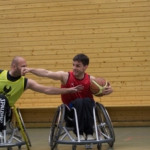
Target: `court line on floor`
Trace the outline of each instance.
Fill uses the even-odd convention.
[[[119,138],[123,136],[131,133],[132,132],[128,132],[126,133],[115,137],[118,138]]]
[[[139,130],[137,129],[133,131],[131,131],[126,133],[118,136],[114,136],[116,137],[116,139],[121,137],[125,135],[127,135],[131,133],[136,131],[137,130]]]

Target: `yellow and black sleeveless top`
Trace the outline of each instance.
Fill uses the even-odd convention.
[[[25,82],[24,84],[25,80],[23,76],[22,76],[18,79],[16,81],[12,81],[8,80],[7,75],[8,71],[6,70],[5,70],[1,72],[0,75],[0,95],[5,95],[7,98],[9,102],[10,107],[11,106],[14,106],[15,103],[20,97],[24,91],[24,86]]]

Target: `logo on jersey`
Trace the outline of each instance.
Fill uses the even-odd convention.
[[[71,87],[74,87],[74,83],[71,83]]]
[[[6,87],[8,86],[6,84],[3,89],[4,90],[0,90],[0,94],[5,95],[7,97],[11,96],[8,94],[12,89],[11,86]]]

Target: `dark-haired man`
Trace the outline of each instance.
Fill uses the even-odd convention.
[[[76,108],[77,112],[79,127],[80,140],[85,140],[84,133],[85,133],[87,141],[88,140],[93,140],[93,126],[94,122],[93,117],[93,108],[95,104],[93,96],[91,92],[90,91],[90,84],[91,80],[96,78],[93,76],[91,76],[86,73],[85,72],[88,67],[89,63],[89,59],[87,55],[80,53],[82,54],[78,54],[73,58],[73,62],[72,71],[68,72],[60,71],[54,72],[43,69],[25,68],[23,68],[22,73],[24,74],[28,72],[29,72],[41,77],[47,77],[56,80],[60,80],[61,82],[61,88],[65,88],[74,87],[78,85],[82,85],[84,88],[81,92],[77,93],[69,94],[69,93],[61,95],[62,101],[63,103],[67,105],[71,108],[73,107]],[[112,93],[112,89],[110,85],[110,83],[103,91],[102,95],[107,95],[111,93]],[[74,132],[77,136],[75,121],[73,121],[74,123]]]

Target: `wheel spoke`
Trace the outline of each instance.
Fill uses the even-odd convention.
[[[111,146],[109,147],[112,147],[115,141],[115,135],[114,133],[112,124],[109,116],[107,111],[103,105],[98,103],[96,103],[96,107],[97,105],[96,109],[97,121],[99,125],[100,123],[100,126],[99,127],[102,133],[101,134],[103,135],[104,139],[110,139],[110,138],[113,140],[107,143]]]
[[[53,150],[57,148],[57,142],[60,136],[63,126],[64,118],[65,110],[65,106],[63,103],[62,105],[58,107],[54,115],[54,116],[50,130],[49,140],[49,144],[51,148],[51,150]]]

